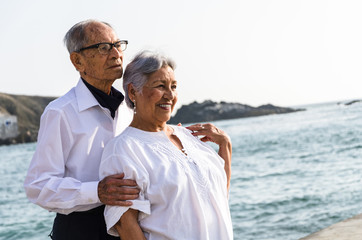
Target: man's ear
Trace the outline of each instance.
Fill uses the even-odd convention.
[[[84,59],[82,55],[76,52],[72,52],[70,55],[70,59],[72,63],[77,70],[78,71],[81,73],[84,72]]]

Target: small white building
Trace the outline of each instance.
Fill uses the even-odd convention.
[[[18,128],[17,117],[12,115],[1,115],[0,113],[0,139],[2,140],[16,137],[18,134]]]

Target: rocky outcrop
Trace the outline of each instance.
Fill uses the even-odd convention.
[[[346,107],[347,106],[357,103],[362,102],[362,100],[355,100],[345,103]]]
[[[210,100],[207,100],[201,103],[195,102],[188,105],[183,105],[177,112],[175,116],[170,119],[169,123],[174,124],[181,123],[185,123],[206,122],[220,120],[242,118],[259,116],[272,114],[276,114],[289,113],[303,110],[305,109],[295,109],[275,106],[270,104],[264,105],[257,107],[253,107],[248,105],[237,103],[232,103],[222,102],[218,103]]]
[[[49,102],[55,99],[55,97],[26,96],[24,95],[15,95],[0,93],[0,112],[4,115],[13,115],[17,117],[18,133],[19,133],[16,137],[12,138],[0,139],[0,145],[17,143],[34,142],[37,140],[37,136],[39,128],[40,117],[44,110],[44,109]]]

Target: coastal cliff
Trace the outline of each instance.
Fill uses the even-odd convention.
[[[210,100],[207,100],[201,103],[195,102],[188,105],[183,105],[177,112],[175,116],[170,119],[169,123],[174,124],[181,123],[185,123],[206,122],[220,120],[241,118],[250,117],[260,116],[264,115],[277,114],[289,113],[303,110],[305,109],[297,109],[282,107],[275,106],[270,104],[264,105],[257,107],[253,107],[248,105],[237,103],[232,103],[222,102],[218,103]]]
[[[177,112],[175,116],[171,118],[169,122],[174,124],[181,123],[201,122],[248,117],[295,112],[301,109],[297,109],[287,108],[274,106],[270,104],[257,107],[236,103],[219,102],[219,103],[208,100],[201,103],[194,102],[190,104],[182,106]],[[16,95],[0,93],[0,114],[7,115],[16,116],[18,127],[18,134],[15,138],[0,139],[0,145],[31,142],[36,142],[38,134],[40,119],[42,113],[49,102],[55,99],[55,97],[27,96],[23,95]]]
[[[55,97],[26,96],[24,95],[14,95],[10,94],[0,93],[0,113],[3,115],[11,115],[17,117],[18,131],[19,134],[14,138],[0,139],[0,145],[7,144],[21,143],[30,142],[34,142],[37,140],[37,136],[39,128],[40,117],[46,106],[49,102],[55,99]]]

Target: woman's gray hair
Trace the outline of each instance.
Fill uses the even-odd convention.
[[[142,51],[136,55],[132,61],[128,64],[125,70],[123,78],[123,87],[125,94],[125,100],[128,107],[132,109],[134,108],[134,103],[130,99],[128,93],[128,85],[131,83],[137,92],[142,93],[142,89],[148,80],[149,75],[157,71],[165,66],[169,66],[173,71],[176,66],[173,60],[162,55],[161,54],[149,51]]]
[[[111,28],[113,30],[112,26],[108,23],[91,19],[83,21],[82,21],[74,25],[66,34],[64,38],[64,44],[65,44],[67,48],[69,53],[76,52],[83,47],[88,43],[88,37],[85,30],[90,24],[99,23],[104,24]]]

